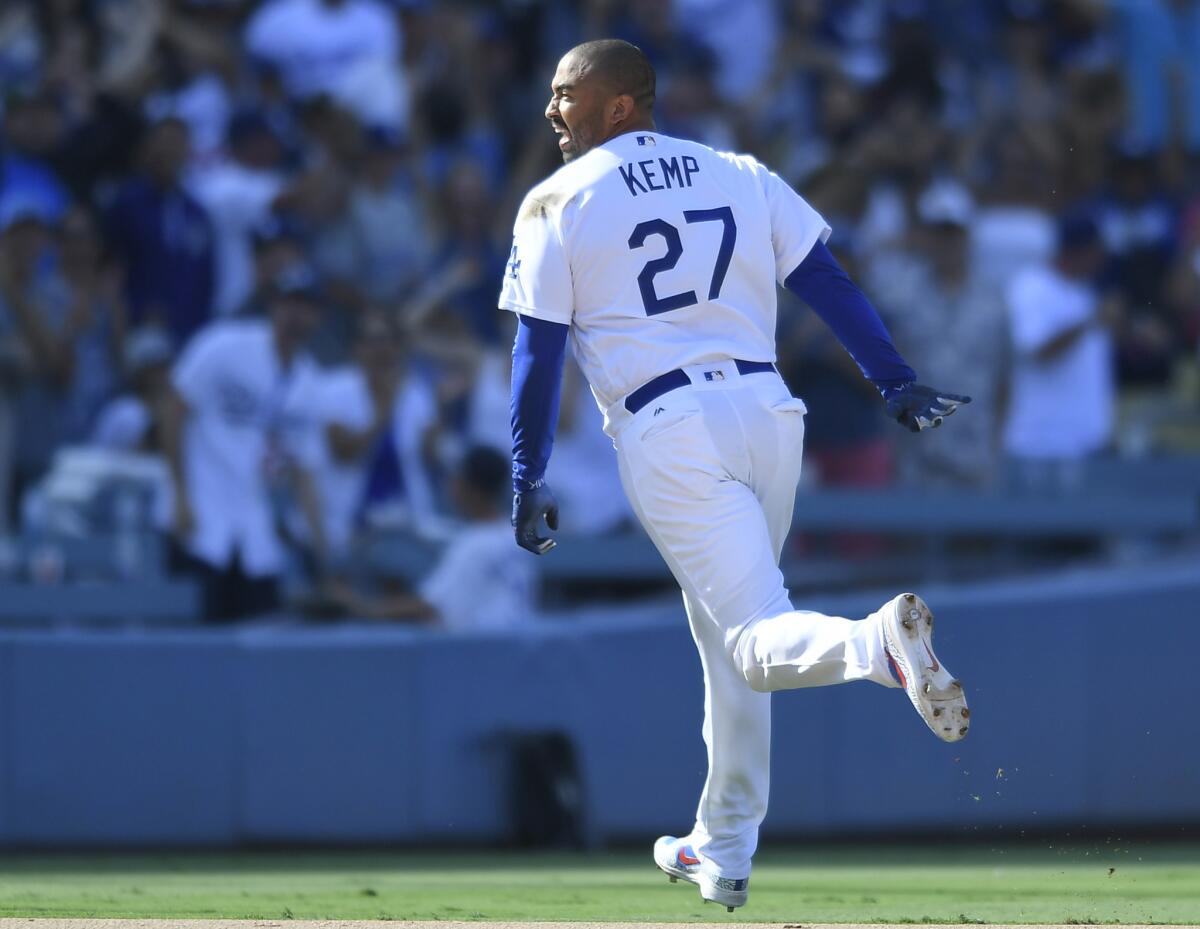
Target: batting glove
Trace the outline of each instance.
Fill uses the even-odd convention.
[[[513,501],[512,519],[517,545],[540,556],[555,547],[556,543],[552,538],[538,536],[543,518],[550,530],[558,530],[558,504],[543,479],[535,483],[530,489],[515,493]]]
[[[916,383],[910,383],[885,392],[886,407],[888,415],[910,431],[917,432],[927,428],[936,428],[942,424],[944,417],[951,415],[960,405],[970,402],[970,397],[942,392]]]

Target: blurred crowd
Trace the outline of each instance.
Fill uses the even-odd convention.
[[[513,321],[495,308],[516,206],[525,190],[560,164],[543,112],[556,58],[579,40],[616,35],[643,47],[658,71],[658,129],[757,156],[798,188],[834,226],[832,247],[875,302],[922,381],[975,398],[949,428],[913,441],[885,421],[877,395],[814,315],[781,291],[780,371],[808,405],[808,480],[822,484],[882,485],[915,480],[960,488],[1031,479],[1119,444],[1140,451],[1197,404],[1196,350],[1200,321],[1200,1],[1169,0],[215,0],[6,0],[0,9],[0,534],[19,527],[24,502],[65,446],[156,454],[167,466],[160,525],[178,541],[178,565],[203,577],[215,613],[271,607],[290,542],[321,575],[371,526],[460,527],[439,579],[381,604],[333,583],[325,594],[357,612],[451,619],[464,589],[497,604],[493,619],[518,614],[530,578],[499,566],[518,561],[507,530],[508,370]],[[568,371],[551,479],[573,533],[611,532],[629,520],[597,409],[577,371]]]

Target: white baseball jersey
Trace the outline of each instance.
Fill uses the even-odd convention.
[[[830,230],[824,219],[789,186],[752,157],[718,152],[704,145],[647,131],[620,135],[560,169],[526,195],[514,225],[514,239],[500,297],[502,309],[570,325],[574,352],[603,411],[657,375],[689,365],[728,358],[765,362],[775,361],[776,281],[782,282]]]

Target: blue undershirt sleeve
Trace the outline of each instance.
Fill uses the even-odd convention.
[[[897,351],[881,318],[861,290],[850,279],[823,242],[818,241],[800,264],[785,280],[784,286],[805,301],[829,327],[869,380],[886,395],[890,390],[915,381],[917,376]]]
[[[568,325],[519,314],[517,335],[514,343],[511,385],[511,420],[513,439],[512,472],[514,491],[519,493],[532,489],[543,477],[551,454],[559,411],[561,387]]]

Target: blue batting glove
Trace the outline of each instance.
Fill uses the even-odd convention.
[[[512,522],[517,543],[520,547],[539,555],[545,554],[555,547],[556,543],[552,538],[538,536],[543,518],[550,530],[558,530],[558,504],[543,479],[538,481],[529,489],[516,492],[513,499]]]
[[[884,393],[888,415],[910,431],[917,432],[927,428],[936,428],[942,424],[944,417],[951,415],[960,405],[970,402],[971,397],[942,392],[916,383],[910,383],[900,387],[887,389]]]

